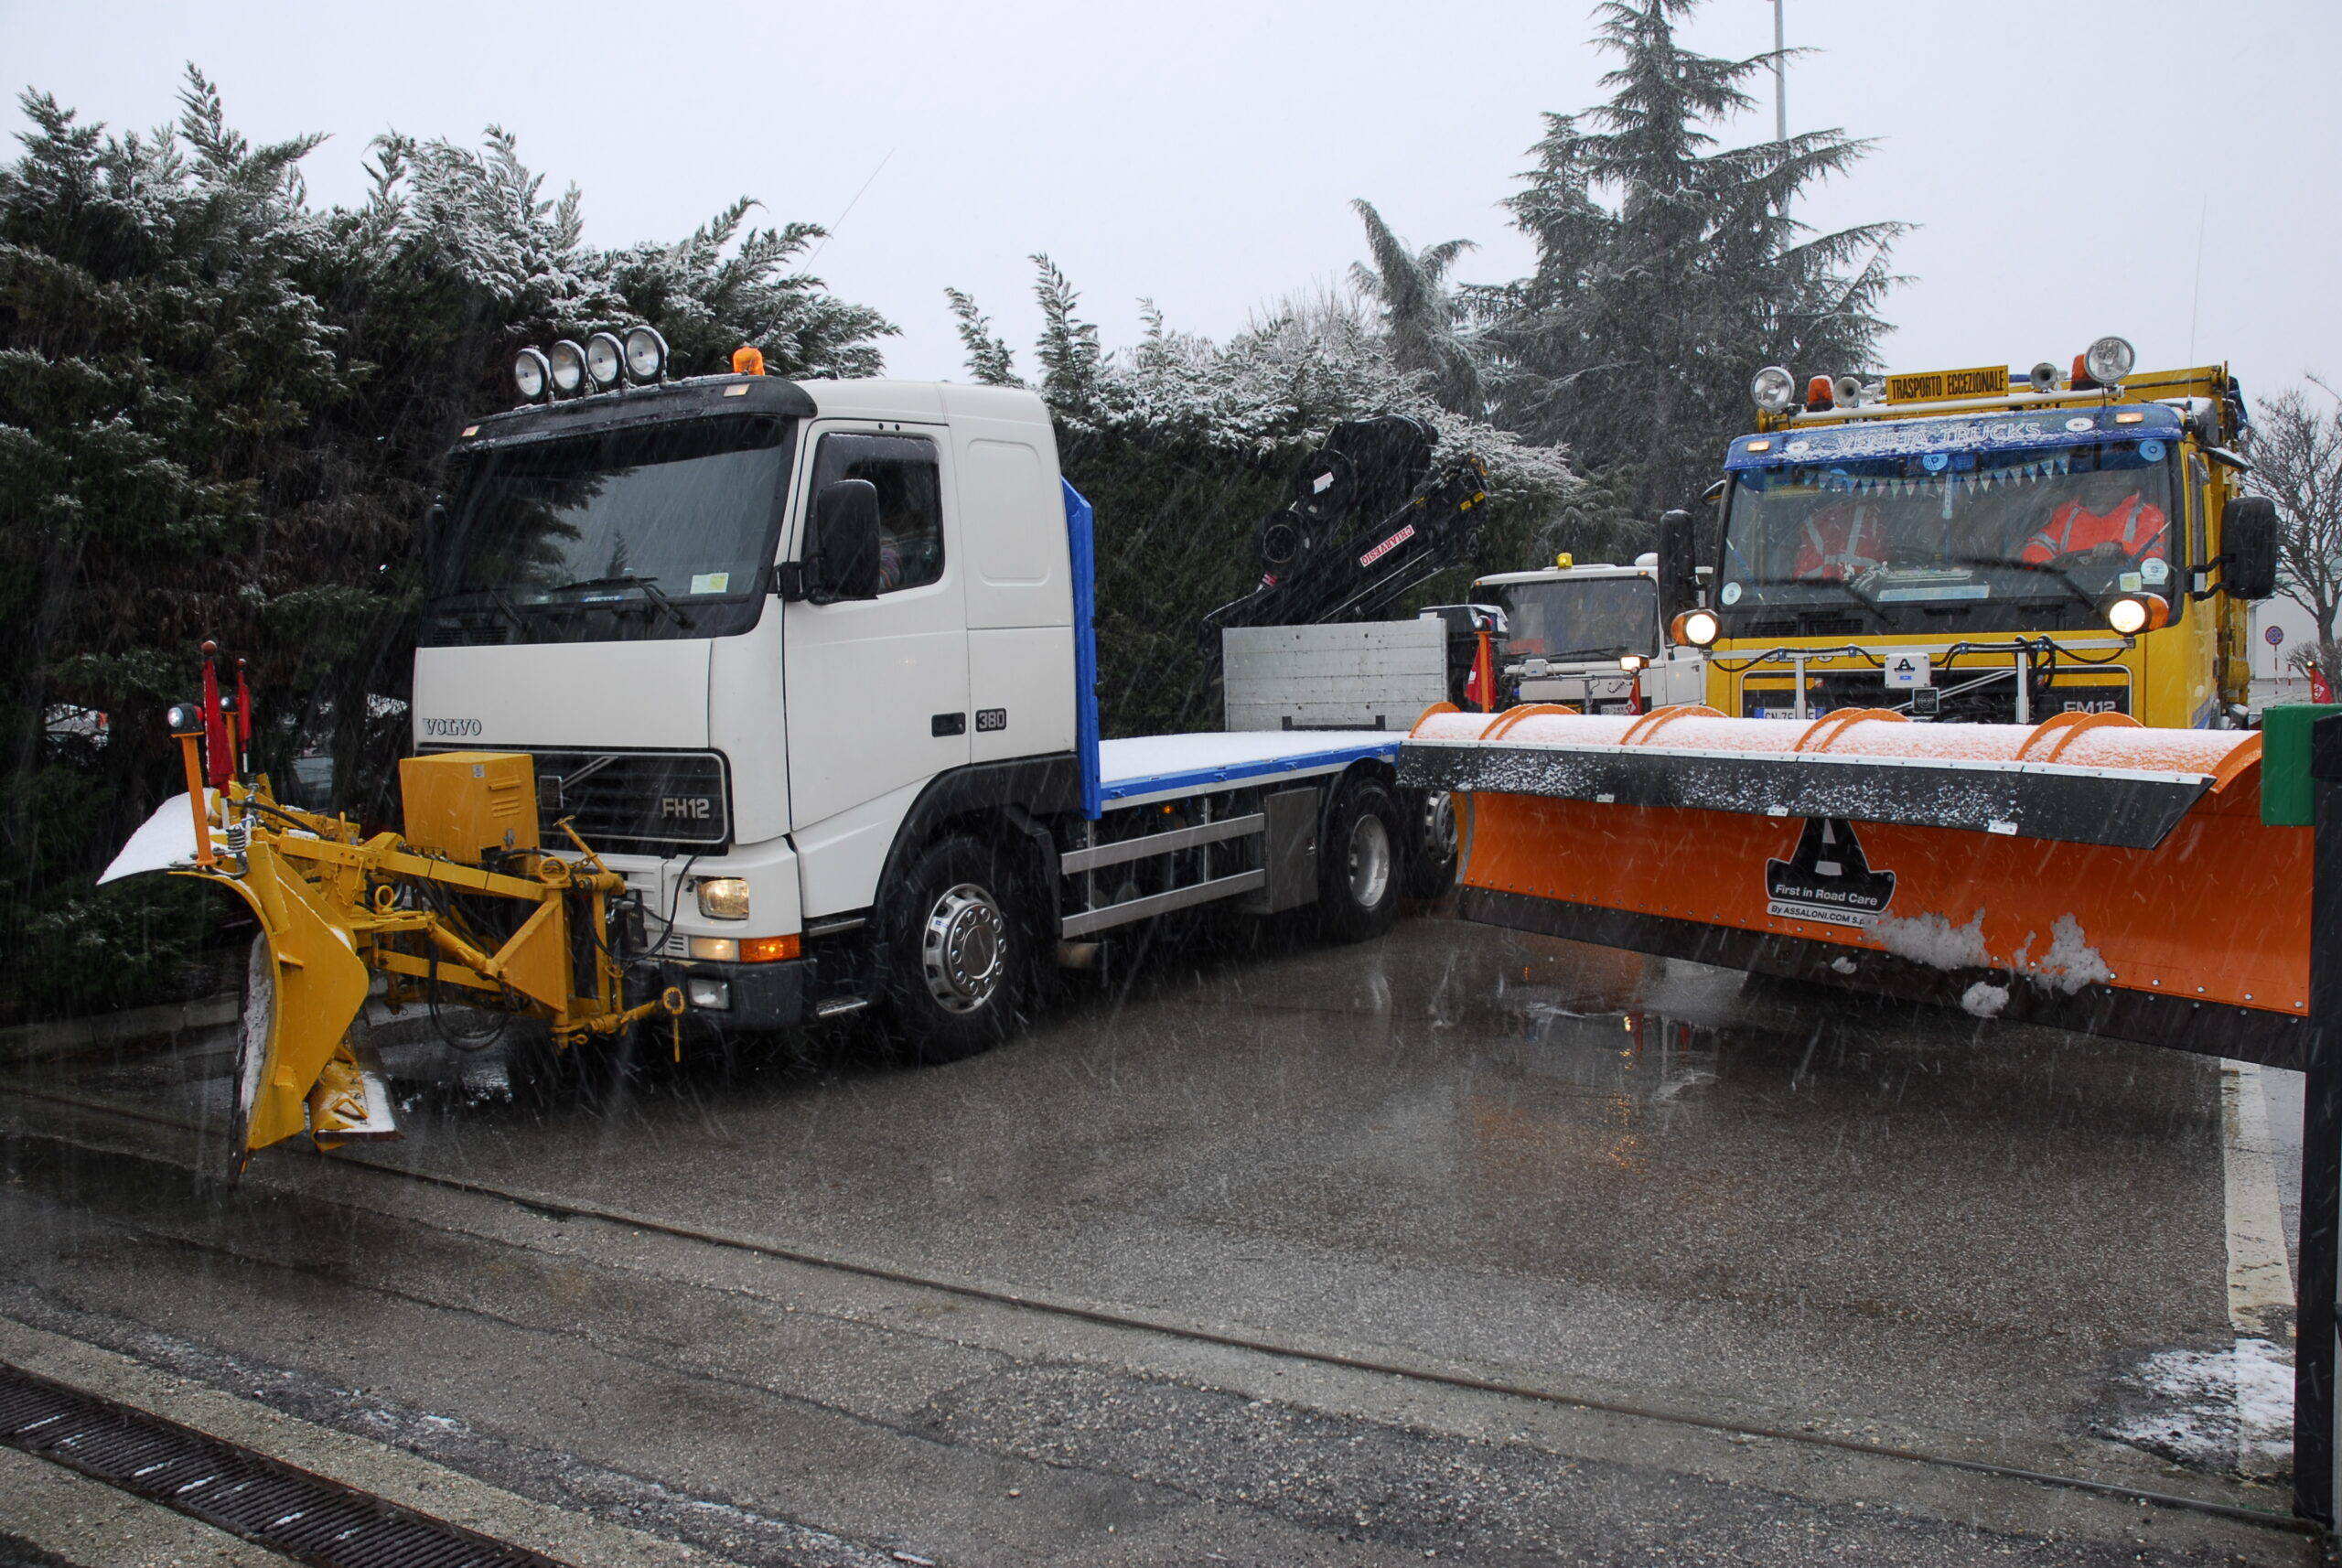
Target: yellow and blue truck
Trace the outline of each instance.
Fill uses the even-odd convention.
[[[2153,727],[2225,728],[2248,721],[2248,603],[2274,592],[2275,520],[2268,500],[2242,493],[2248,461],[2236,450],[2247,418],[2238,383],[2224,365],[2133,374],[2131,344],[2106,337],[2075,358],[2068,374],[2046,361],[2014,381],[2004,365],[1886,376],[1880,383],[1766,368],[1752,380],[1757,429],[1730,443],[1723,478],[1708,491],[1720,522],[1700,550],[1685,516],[1673,583],[1677,639],[1708,650],[1707,705],[1731,716],[1811,719],[1842,707],[1884,708],[1920,720],[2029,724],[2068,712],[2123,714]],[[1690,569],[1703,555],[1713,575]]]

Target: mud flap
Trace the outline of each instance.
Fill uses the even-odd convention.
[[[310,1096],[338,1056],[349,1059],[351,1080],[363,1079],[344,1039],[369,991],[369,977],[347,934],[329,920],[306,882],[260,843],[252,844],[242,878],[210,878],[233,888],[251,906],[263,929],[248,961],[245,1003],[239,1036],[232,1121],[231,1168],[240,1173],[253,1152],[310,1129]],[[349,1086],[337,1084],[336,1104],[350,1101]]]

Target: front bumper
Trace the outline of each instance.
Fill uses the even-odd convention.
[[[812,961],[799,959],[774,962],[747,963],[704,961],[666,961],[661,965],[661,985],[680,987],[685,995],[685,1018],[726,1033],[752,1033],[789,1027],[805,1021],[812,983]],[[718,995],[724,1005],[712,1004]]]

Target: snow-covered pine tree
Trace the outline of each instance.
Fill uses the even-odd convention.
[[[972,297],[955,288],[947,286],[944,292],[954,317],[957,330],[968,356],[968,371],[979,384],[1021,387],[1024,381],[1015,373],[1012,350],[993,329],[990,318],[980,312]]]
[[[1413,252],[1393,234],[1373,205],[1359,198],[1351,204],[1364,224],[1372,261],[1352,264],[1350,275],[1356,290],[1380,306],[1380,323],[1392,365],[1403,373],[1420,376],[1434,401],[1453,412],[1480,418],[1487,413],[1474,352],[1461,331],[1464,322],[1460,303],[1446,279],[1453,263],[1465,251],[1476,248],[1472,241],[1454,239]]]
[[[331,745],[344,808],[378,819],[405,725],[376,698],[404,694],[416,585],[415,533],[447,442],[467,419],[510,403],[513,349],[647,318],[668,337],[682,371],[716,368],[736,343],[756,342],[780,374],[874,374],[888,324],[797,270],[812,225],[752,230],[738,201],[681,242],[604,251],[586,243],[578,193],[549,197],[508,134],[492,129],[479,148],[389,134],[371,145],[372,192],[357,209],[311,209],[298,168],[319,137],[255,146],[230,127],[218,89],[190,70],[176,122],[150,134],[111,134],[37,92],[19,99],[30,124],[16,158],[0,166],[0,1023],[27,997],[74,1011],[79,985],[119,1006],[167,994],[176,954],[202,921],[157,917],[152,897],[89,896],[88,880],[176,781],[177,763],[159,715],[195,688],[197,644],[207,636],[250,660],[263,719],[258,760],[281,779],[295,746]],[[73,709],[111,714],[104,743],[48,717]]]
[[[1870,145],[1831,129],[1719,151],[1716,126],[1753,103],[1741,84],[1771,63],[1770,54],[1733,61],[1682,48],[1674,30],[1697,0],[1606,0],[1595,40],[1619,60],[1604,80],[1611,99],[1580,115],[1550,114],[1523,189],[1509,200],[1517,225],[1536,242],[1539,266],[1530,279],[1469,293],[1499,423],[1536,442],[1565,442],[1613,502],[1612,526],[1639,535],[1665,507],[1689,505],[1716,472],[1725,441],[1751,422],[1747,380],[1764,363],[1785,363],[1801,375],[1872,368],[1880,298],[1897,279],[1887,271],[1888,247],[1905,225],[1881,221],[1819,234],[1789,216],[1793,197],[1855,163]]]

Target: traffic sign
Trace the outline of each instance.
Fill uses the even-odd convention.
[[[2282,627],[2272,623],[2264,630],[2265,640],[2272,647],[2280,646],[2284,641],[2284,634]]]

